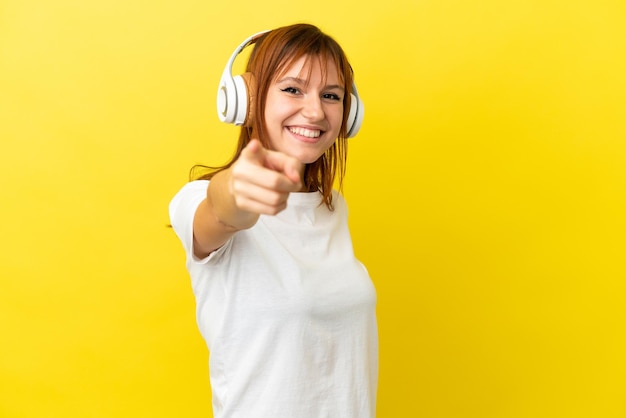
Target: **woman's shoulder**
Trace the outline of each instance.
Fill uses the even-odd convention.
[[[175,194],[175,196],[187,195],[191,195],[202,192],[206,193],[207,188],[210,180],[192,180],[182,185]]]
[[[346,204],[346,200],[344,195],[343,192],[336,190],[338,189],[333,189],[332,194],[333,203],[334,202],[340,202],[345,205]]]
[[[197,180],[192,180],[183,185],[182,189],[187,188],[192,188],[190,189],[199,188],[206,188],[207,186],[210,182],[210,180],[199,179]]]
[[[169,206],[170,214],[173,215],[176,210],[181,207],[192,206],[195,208],[206,195],[206,193],[209,182],[208,180],[194,180],[184,184],[175,194],[171,200]]]

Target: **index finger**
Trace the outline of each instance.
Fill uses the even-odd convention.
[[[300,186],[302,181],[302,174],[304,171],[304,164],[299,161],[295,158],[280,152],[268,150],[265,154],[264,165],[269,169],[280,172],[295,184]]]

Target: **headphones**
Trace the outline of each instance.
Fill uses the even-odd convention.
[[[232,73],[233,64],[237,56],[249,45],[254,43],[260,37],[270,31],[262,31],[249,37],[240,44],[233,53],[227,63],[222,75],[219,85],[217,96],[217,111],[219,119],[223,122],[227,123],[231,123],[238,126],[244,125],[248,122],[253,111],[253,96],[248,92],[256,92],[256,87],[254,77],[251,73],[246,73],[234,76]],[[347,137],[350,138],[355,136],[358,132],[362,124],[364,113],[364,106],[358,94],[354,81],[352,87],[351,100],[351,104],[347,121]]]

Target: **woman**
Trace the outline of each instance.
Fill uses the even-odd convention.
[[[229,163],[184,186],[170,202],[170,220],[184,247],[197,305],[197,322],[210,351],[210,376],[215,417],[320,418],[366,418],[375,416],[378,364],[378,342],[375,312],[376,294],[368,273],[354,255],[348,227],[346,203],[333,186],[336,180],[340,186],[345,168],[347,137],[358,131],[362,116],[350,66],[340,45],[313,25],[295,24],[253,36],[239,47],[227,65],[218,96],[218,109],[221,120],[243,124],[235,154]],[[247,45],[255,43],[244,75],[232,84],[230,69],[235,56]],[[236,111],[247,110],[239,121],[227,114],[232,110],[232,90],[238,86],[246,92],[247,103],[238,102]]]

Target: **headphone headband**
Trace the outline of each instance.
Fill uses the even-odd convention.
[[[223,73],[222,78],[227,77],[232,77],[232,70],[234,62],[236,58],[246,47],[255,42],[258,38],[267,33],[271,30],[266,30],[257,33],[249,37],[242,42],[235,50],[229,59]]]

